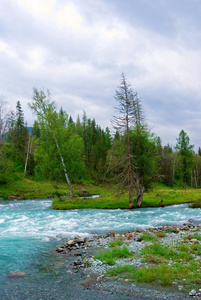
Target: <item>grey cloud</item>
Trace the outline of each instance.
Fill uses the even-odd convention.
[[[104,1],[83,0],[67,1],[57,0],[54,13],[50,18],[46,18],[19,5],[17,1],[3,0],[0,4],[0,76],[1,84],[0,91],[14,107],[17,100],[21,100],[25,114],[25,119],[29,119],[29,126],[33,120],[31,113],[27,108],[27,103],[31,100],[33,92],[33,86],[39,89],[49,89],[60,108],[62,106],[74,119],[85,110],[88,116],[96,119],[97,123],[104,127],[110,126],[110,120],[114,112],[115,101],[113,96],[119,83],[122,70],[141,98],[150,124],[156,134],[160,136],[164,144],[168,142],[175,144],[177,136],[182,129],[186,130],[195,145],[199,147],[200,129],[199,113],[201,109],[200,98],[201,94],[200,81],[200,13],[201,5],[199,0],[184,0],[172,1],[158,0],[152,1],[148,0],[122,1],[118,0]],[[81,17],[81,22],[77,28],[69,25],[59,25],[57,18],[58,11],[64,8],[66,4],[71,4]]]

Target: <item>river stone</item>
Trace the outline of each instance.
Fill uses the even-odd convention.
[[[189,226],[187,225],[184,226],[180,229],[185,230],[189,230]]]
[[[65,250],[63,248],[59,247],[55,250],[58,252],[63,252]]]
[[[194,232],[196,232],[200,230],[198,227],[196,227],[191,230]]]
[[[142,238],[140,236],[136,236],[138,237],[135,237],[135,241],[140,242],[142,241]]]
[[[66,244],[69,246],[73,246],[75,243],[75,241],[73,240],[68,240]]]
[[[28,275],[26,272],[16,271],[14,272],[12,272],[7,275],[9,277],[13,277],[11,278],[18,277],[24,277]]]
[[[191,239],[190,242],[195,244],[199,244],[200,243],[199,240],[195,239]]]
[[[196,290],[194,289],[189,292],[189,296],[195,296],[196,294]]]
[[[86,238],[75,238],[75,240],[77,244],[82,244],[80,243],[84,244],[86,242]]]

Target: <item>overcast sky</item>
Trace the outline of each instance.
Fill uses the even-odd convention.
[[[111,127],[110,121],[114,112],[115,101],[114,94],[123,72],[141,99],[151,130],[161,137],[162,144],[175,146],[177,137],[182,129],[189,135],[191,144],[195,144],[195,151],[201,144],[201,14],[201,0],[66,0],[0,0],[0,94],[14,109],[19,99],[29,126],[33,124],[34,117],[26,104],[32,100],[33,87],[45,90],[49,89],[59,109],[62,105],[64,110],[76,120],[78,114],[82,116],[84,109],[88,117],[95,118],[97,123],[103,128],[107,126]]]

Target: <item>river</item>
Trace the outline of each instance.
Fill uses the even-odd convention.
[[[187,204],[177,205],[161,208],[149,208],[130,210],[104,210],[88,209],[64,211],[51,210],[51,200],[46,199],[44,200],[8,201],[0,201],[0,287],[9,282],[7,275],[10,272],[19,270],[36,274],[39,268],[42,264],[41,260],[52,259],[48,255],[56,248],[56,244],[64,238],[74,236],[77,234],[103,233],[112,231],[119,232],[129,231],[133,230],[137,227],[141,227],[145,228],[168,224],[181,224],[190,219],[200,219],[200,209],[189,209]]]

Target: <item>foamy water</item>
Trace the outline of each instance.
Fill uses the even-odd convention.
[[[200,219],[200,209],[189,209],[187,205],[178,205],[162,208],[149,208],[134,210],[96,210],[92,209],[84,210],[80,210],[60,211],[51,209],[51,200],[28,200],[24,201],[20,201],[0,202],[0,275],[5,274],[11,271],[26,269],[29,264],[37,264],[37,257],[40,252],[46,250],[49,246],[52,239],[60,239],[66,237],[71,237],[77,234],[104,233],[111,231],[121,232],[134,230],[137,227],[147,228],[167,224],[181,224],[190,219]]]

